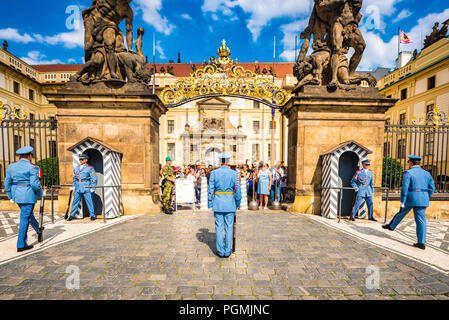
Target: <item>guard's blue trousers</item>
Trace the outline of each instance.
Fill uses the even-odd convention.
[[[426,207],[407,207],[403,208],[394,216],[389,225],[391,230],[394,230],[407,214],[413,209],[416,226],[416,231],[418,243],[422,244],[426,244],[426,220],[425,215]]]
[[[84,197],[89,213],[90,217],[95,217],[94,207],[92,195],[90,191],[89,192],[81,193],[75,191],[74,193],[74,197],[72,205],[72,208],[70,216],[74,218],[76,214],[82,197]]]
[[[274,202],[275,200],[275,190],[276,192],[276,200],[279,201],[280,201],[280,195],[281,187],[279,182],[277,186],[277,187],[273,184],[271,187],[270,194],[271,198],[271,202]]]
[[[233,230],[234,218],[235,212],[228,213],[224,213],[216,212],[214,214],[215,219],[216,239],[216,243],[217,251],[218,255],[223,256],[230,256],[232,249],[232,244]]]
[[[20,210],[20,220],[18,238],[17,244],[17,248],[23,248],[27,246],[27,234],[28,228],[30,224],[37,233],[39,230],[39,223],[35,218],[33,212],[35,204],[19,204]]]
[[[353,211],[351,215],[351,218],[355,218],[356,215],[363,200],[365,200],[368,210],[368,218],[371,219],[373,218],[373,200],[372,196],[369,196],[363,197],[358,194],[357,197],[356,202],[354,206]]]

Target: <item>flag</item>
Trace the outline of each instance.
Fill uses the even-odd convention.
[[[408,37],[408,35],[401,30],[400,31],[400,43],[403,44],[409,44],[414,42]]]

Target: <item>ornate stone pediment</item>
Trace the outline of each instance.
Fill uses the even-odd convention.
[[[224,119],[208,118],[204,118],[203,121],[203,129],[206,130],[214,129],[217,130],[224,130],[225,128],[225,123]]]

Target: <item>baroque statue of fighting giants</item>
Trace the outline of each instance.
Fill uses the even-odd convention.
[[[136,51],[132,51],[133,43],[133,13],[130,3],[133,0],[93,0],[91,7],[82,12],[85,30],[85,38],[84,42],[85,56],[85,63],[80,71],[71,77],[71,81],[89,84],[98,81],[105,81],[139,82],[148,83],[152,75],[150,70],[146,66],[146,60],[142,50],[142,40],[144,33],[144,28],[138,28],[138,37],[136,41]],[[126,41],[128,49],[124,46],[125,39],[118,25],[125,19],[126,27]]]
[[[366,80],[371,87],[376,87],[376,80],[372,75],[355,73],[362,58],[366,45],[362,34],[358,26],[362,18],[361,11],[363,0],[314,0],[314,7],[307,28],[301,33],[301,37],[304,41],[294,68],[294,75],[299,80],[293,92],[298,92],[304,85],[320,85],[327,86],[330,90],[343,89],[348,90],[353,88]],[[350,48],[355,49],[350,61],[347,57]],[[313,53],[306,57],[313,36],[312,46]]]

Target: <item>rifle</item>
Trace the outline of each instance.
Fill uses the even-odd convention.
[[[44,231],[43,223],[44,209],[45,197],[43,196],[42,195],[40,205],[39,222],[39,226],[38,241],[39,243],[43,242],[43,229]]]
[[[232,252],[235,253],[236,245],[236,215],[235,213],[234,220],[233,233],[233,237]]]
[[[73,190],[71,190],[70,193],[68,203],[68,205],[64,218],[66,221],[68,218],[68,214],[70,209],[70,205],[73,192]]]

